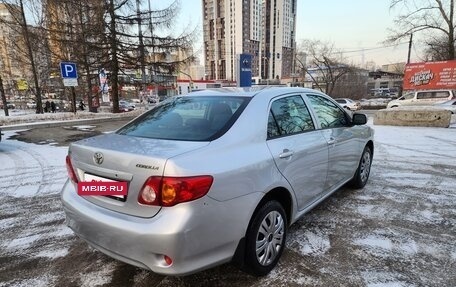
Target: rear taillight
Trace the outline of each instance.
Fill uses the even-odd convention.
[[[213,176],[196,176],[192,177],[152,177],[148,178],[139,194],[138,201],[139,203],[147,205],[164,206],[173,206],[180,203],[194,200],[202,197],[207,194],[212,184],[213,180]]]
[[[77,183],[78,181],[77,177],[72,165],[71,160],[68,154],[66,157],[66,166],[69,178],[70,178],[72,182]]]

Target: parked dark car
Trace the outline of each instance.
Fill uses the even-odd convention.
[[[10,109],[15,109],[16,107],[14,103],[8,102],[7,103],[7,108]],[[4,102],[0,101],[0,109],[3,109],[3,103]]]
[[[128,104],[124,102],[119,102],[119,111],[122,112],[126,112],[133,111],[135,108]]]

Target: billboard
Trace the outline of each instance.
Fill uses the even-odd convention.
[[[452,60],[448,61],[431,62],[411,63],[406,65],[405,69],[403,86],[403,90],[418,90],[441,89],[456,89],[456,60]]]

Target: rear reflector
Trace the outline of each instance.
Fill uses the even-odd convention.
[[[193,177],[151,177],[147,179],[139,195],[138,200],[139,203],[147,205],[164,206],[173,206],[180,203],[194,200],[202,197],[208,193],[213,181],[213,176],[195,176]]]
[[[72,165],[71,160],[69,155],[67,155],[66,158],[66,166],[68,174],[69,177],[72,182],[77,183],[78,183],[78,179]]]
[[[164,254],[164,259],[166,264],[169,266],[171,265],[173,261],[172,260],[169,256],[165,255]]]

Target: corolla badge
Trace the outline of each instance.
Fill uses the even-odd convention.
[[[100,152],[95,152],[94,156],[93,157],[95,163],[99,165],[102,164],[102,163],[104,159],[103,154]]]

